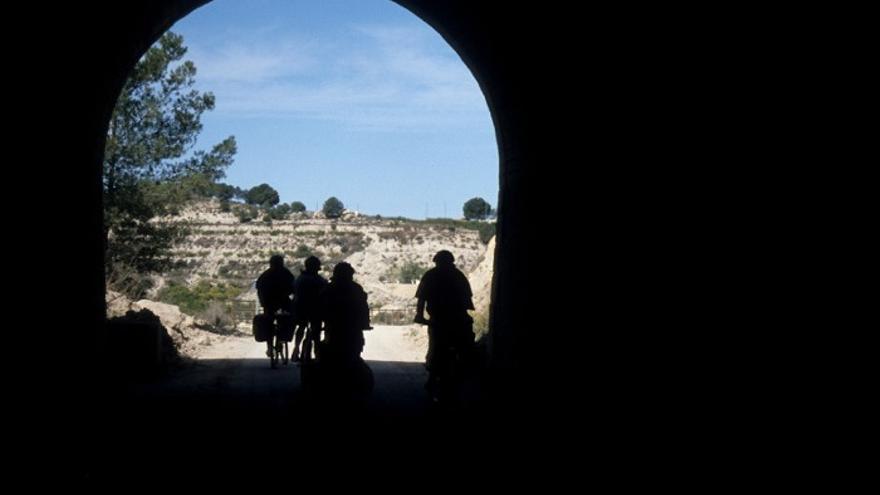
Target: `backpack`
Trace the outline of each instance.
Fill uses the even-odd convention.
[[[273,334],[273,316],[268,314],[258,314],[254,316],[252,326],[253,334],[256,342],[265,342],[271,338]]]

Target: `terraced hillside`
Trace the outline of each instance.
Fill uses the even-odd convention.
[[[343,260],[352,264],[356,271],[356,278],[367,290],[372,308],[406,308],[414,303],[415,282],[424,270],[432,266],[431,258],[439,249],[448,249],[455,255],[457,266],[466,274],[472,273],[486,256],[488,236],[474,229],[474,224],[450,221],[418,221],[369,217],[348,213],[340,219],[333,220],[315,217],[305,213],[295,214],[284,220],[241,222],[237,210],[244,205],[232,205],[226,212],[218,201],[196,203],[175,216],[160,219],[169,222],[185,222],[191,231],[186,241],[174,249],[175,268],[157,279],[154,295],[170,284],[181,284],[192,287],[202,282],[228,285],[241,289],[243,298],[254,298],[252,283],[267,266],[268,258],[273,254],[284,254],[287,266],[297,275],[306,257],[314,254],[322,260],[324,275],[328,277],[334,265]]]

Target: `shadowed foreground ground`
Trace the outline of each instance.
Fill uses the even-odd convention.
[[[99,453],[97,462],[83,468],[87,477],[97,479],[121,478],[144,469],[155,470],[160,479],[188,478],[196,473],[233,461],[239,474],[270,459],[286,459],[325,470],[337,462],[353,463],[366,470],[373,463],[401,462],[419,464],[446,445],[460,449],[464,443],[478,442],[482,415],[474,405],[450,410],[431,404],[423,387],[427,375],[422,362],[413,362],[422,351],[410,344],[394,345],[406,332],[394,327],[378,327],[369,337],[364,357],[373,374],[374,387],[369,399],[361,408],[318,403],[303,388],[300,368],[292,364],[271,369],[262,344],[242,339],[243,358],[204,359],[186,367],[161,380],[146,383],[122,385],[106,397],[97,421],[96,434],[83,439]],[[393,357],[396,353],[411,362],[369,359],[375,357]]]

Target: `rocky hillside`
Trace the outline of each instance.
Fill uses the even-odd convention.
[[[179,307],[150,300],[131,301],[123,295],[109,290],[106,295],[107,313],[107,318],[118,318],[145,310],[156,316],[172,341],[178,353],[182,356],[188,358],[202,358],[210,354],[213,347],[233,341],[237,338],[249,336],[247,324],[225,336],[212,331],[212,325],[207,322],[181,312]]]
[[[486,247],[485,255],[481,261],[474,270],[469,273],[468,277],[471,284],[474,295],[474,304],[477,312],[482,313],[487,311],[489,306],[491,294],[491,285],[493,277],[495,242],[494,236]]]
[[[267,222],[256,220],[242,223],[237,211],[243,205],[234,205],[225,212],[218,201],[196,203],[178,215],[159,219],[167,222],[186,223],[191,233],[185,242],[177,246],[173,252],[176,268],[157,279],[152,298],[168,283],[194,285],[202,281],[227,284],[242,288],[242,298],[251,299],[255,297],[252,285],[257,276],[267,267],[268,258],[273,254],[283,254],[287,265],[295,274],[299,273],[305,258],[313,254],[323,261],[324,275],[328,277],[334,265],[344,259],[356,269],[356,278],[367,290],[372,308],[406,308],[414,303],[415,282],[426,269],[432,266],[431,258],[439,249],[448,249],[455,255],[457,266],[466,274],[476,274],[472,284],[476,293],[486,292],[491,278],[491,258],[486,262],[487,246],[493,253],[494,243],[488,246],[481,240],[479,231],[466,227],[464,222],[422,221],[368,217],[347,212],[341,219],[331,220],[304,213],[292,215],[286,219]]]

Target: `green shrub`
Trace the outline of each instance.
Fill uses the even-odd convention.
[[[398,273],[398,281],[401,283],[411,283],[420,280],[421,278],[428,269],[424,266],[411,261],[407,261],[400,269]]]
[[[436,218],[430,218],[423,221],[412,221],[416,223],[422,223],[426,225],[431,225],[440,228],[445,228],[452,233],[458,228],[478,231],[480,239],[486,245],[496,233],[496,226],[495,222],[466,221],[450,219]]]
[[[296,249],[293,253],[295,258],[306,258],[313,255],[312,250],[307,246],[301,243]]]
[[[487,245],[496,232],[496,223],[486,223],[480,222],[477,229],[478,229],[481,242]]]
[[[207,310],[210,303],[216,301],[227,301],[235,298],[241,293],[241,289],[228,284],[215,284],[205,281],[201,281],[196,286],[191,287],[173,282],[159,291],[158,297],[159,301],[179,306],[182,312],[191,315],[197,315]]]
[[[283,220],[287,219],[291,211],[291,206],[285,203],[277,206],[268,210],[267,215],[274,220]]]
[[[364,235],[360,233],[341,233],[329,241],[331,244],[335,244],[339,246],[341,253],[345,254],[349,254],[361,251],[366,247],[368,239],[366,239]]]
[[[257,218],[258,214],[258,210],[255,206],[249,205],[237,209],[236,213],[241,223],[246,223],[251,221]]]
[[[255,275],[255,271],[248,265],[239,260],[233,259],[228,261],[218,269],[218,276],[225,279],[242,278],[249,278]]]
[[[197,317],[207,322],[211,329],[215,332],[223,334],[229,334],[234,333],[236,323],[232,311],[231,305],[224,302],[216,301],[212,301],[207,304],[207,308],[203,311],[197,314]]]

